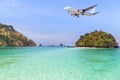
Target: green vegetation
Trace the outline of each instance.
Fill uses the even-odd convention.
[[[35,46],[36,44],[30,39],[29,39],[22,34],[17,31],[10,25],[0,24],[0,46],[10,46],[8,47],[13,46]]]
[[[103,31],[97,31],[96,29],[96,31],[88,33],[84,34],[86,35],[80,36],[80,38],[76,43],[76,47],[91,47],[104,48],[118,48],[118,44],[115,39],[112,35]]]

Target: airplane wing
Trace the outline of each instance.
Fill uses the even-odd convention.
[[[82,9],[83,13],[95,7],[96,6],[98,5],[96,4],[94,5],[84,9]]]

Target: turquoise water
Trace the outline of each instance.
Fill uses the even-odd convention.
[[[65,48],[57,47],[16,47],[14,48],[0,48],[0,80],[120,80],[120,49],[106,49],[86,48],[69,48],[63,47]]]

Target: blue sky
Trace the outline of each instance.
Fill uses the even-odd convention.
[[[84,34],[95,30],[102,29],[102,30],[112,34],[120,44],[120,0],[92,0],[94,1],[88,0],[58,0],[60,1],[54,0],[0,0],[0,21],[1,23],[13,25],[13,26],[16,30],[20,32],[29,38],[30,38],[36,42],[38,44],[40,43],[44,45],[49,45],[53,44],[58,45],[61,43],[65,44],[66,45],[74,45],[81,35],[85,35]],[[99,4],[98,5],[96,8],[97,11],[100,11],[100,13],[94,16],[87,17],[85,16],[80,16],[79,18],[75,17],[72,16],[65,11],[64,12],[63,7],[68,6],[70,6],[74,8],[81,9],[88,7],[95,4]]]

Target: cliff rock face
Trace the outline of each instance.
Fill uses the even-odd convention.
[[[25,36],[14,29],[13,26],[10,25],[0,24],[0,46],[35,46],[36,44],[30,39],[29,39]]]
[[[80,38],[76,43],[76,47],[92,47],[105,48],[118,48],[118,44],[115,39],[112,35],[103,31],[97,31],[96,29],[96,31],[88,33],[84,34],[86,35],[80,36]]]

